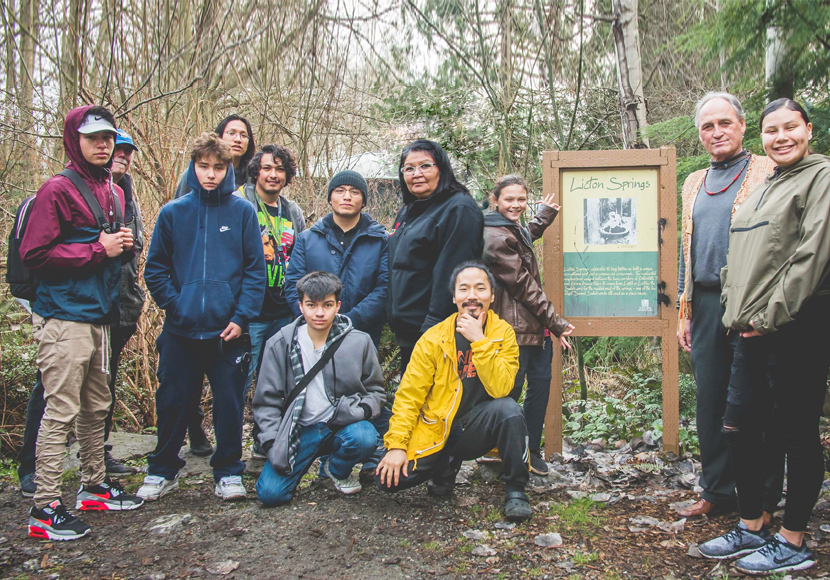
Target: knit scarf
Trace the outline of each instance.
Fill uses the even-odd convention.
[[[303,409],[307,391],[307,387],[297,395],[291,410],[291,426],[289,434],[288,460],[289,464],[287,472],[283,475],[290,475],[294,469],[296,456],[300,446],[300,437],[302,429],[298,422]],[[298,338],[298,331],[302,324],[298,324],[293,335],[289,351],[289,360],[292,366],[295,382],[295,388],[303,379],[306,373],[303,365],[301,349]],[[349,317],[337,314],[329,333],[322,356],[324,356],[330,346],[353,328]]]

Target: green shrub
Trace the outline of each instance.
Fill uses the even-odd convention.
[[[25,321],[26,317],[21,308],[11,298],[0,302],[0,340],[0,405],[3,409],[2,423],[0,423],[0,455],[11,457],[20,444],[28,399],[37,375],[36,359],[37,355],[37,346],[31,336],[31,327],[22,325],[20,321]]]
[[[600,438],[608,440],[627,440],[651,430],[655,438],[662,436],[662,375],[652,375],[636,372],[628,377],[620,377],[626,388],[623,396],[607,395],[586,401],[572,401],[567,404],[568,418],[564,425],[564,432],[576,442],[582,442]],[[679,390],[681,421],[679,439],[681,452],[690,451],[697,454],[699,447],[696,432],[690,427],[690,419],[694,416],[695,394],[694,380],[688,375],[681,375]]]

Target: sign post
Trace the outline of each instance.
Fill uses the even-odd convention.
[[[554,194],[556,202],[562,206],[561,213],[544,235],[544,280],[546,294],[556,308],[576,328],[572,336],[660,336],[662,341],[663,449],[679,453],[678,352],[676,343],[677,239],[676,161],[674,148],[573,152],[548,151],[543,154],[543,195]],[[554,348],[551,389],[546,419],[545,446],[547,454],[562,451],[562,349]]]

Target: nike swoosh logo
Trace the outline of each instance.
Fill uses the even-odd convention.
[[[781,564],[785,563],[793,558],[796,555],[792,555],[788,557],[781,559],[774,557],[773,559],[776,564]]]
[[[229,226],[221,226],[220,229],[220,233],[223,232],[231,230]]]

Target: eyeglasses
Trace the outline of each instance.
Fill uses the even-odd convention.
[[[433,169],[437,165],[434,163],[425,163],[416,167],[410,166],[404,167],[403,172],[406,175],[413,175],[419,171],[423,174]]]
[[[242,141],[248,141],[249,137],[247,133],[243,132],[238,132],[234,130],[229,130],[223,134],[228,137],[232,140],[238,136]]]

